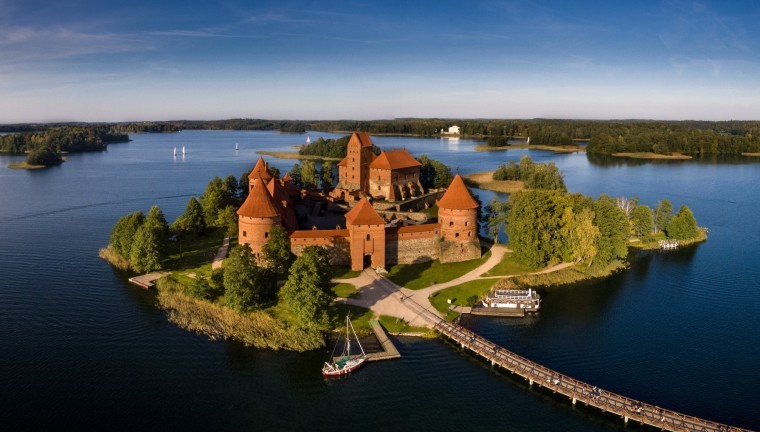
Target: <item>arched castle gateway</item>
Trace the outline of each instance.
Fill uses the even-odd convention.
[[[367,133],[354,133],[351,138],[345,164],[339,167],[339,195],[356,204],[345,214],[345,223],[335,229],[321,229],[299,230],[294,206],[306,192],[298,191],[287,174],[282,179],[272,178],[268,171],[266,162],[260,157],[249,177],[249,196],[239,209],[239,244],[249,244],[254,254],[259,254],[273,226],[280,225],[289,232],[291,249],[298,256],[306,246],[321,246],[327,248],[333,265],[350,265],[353,270],[361,270],[366,267],[383,267],[394,264],[406,264],[439,259],[443,262],[458,262],[477,258],[481,256],[477,225],[478,204],[458,174],[438,202],[439,212],[438,221],[404,226],[388,223],[375,209],[366,197],[373,194],[364,191],[373,187],[382,192],[374,195],[391,201],[423,194],[419,181],[419,163],[405,150],[396,150],[375,155],[371,152],[372,144]]]

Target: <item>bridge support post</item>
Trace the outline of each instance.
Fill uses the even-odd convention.
[[[463,343],[461,343],[461,348],[464,349],[465,348],[465,344]]]
[[[491,361],[491,363],[492,368],[495,364],[495,361],[492,359],[491,359],[490,363]]]
[[[577,400],[574,396],[572,399],[572,405],[576,405]]]
[[[624,416],[624,423],[627,424],[629,419],[628,416]]]
[[[533,382],[533,380],[531,379],[529,379],[529,386],[532,386]]]

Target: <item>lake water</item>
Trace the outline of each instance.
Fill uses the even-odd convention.
[[[319,374],[327,349],[301,354],[249,349],[236,343],[213,342],[168,323],[150,293],[129,284],[125,276],[97,258],[97,250],[107,243],[110,230],[119,215],[158,204],[172,221],[182,211],[189,197],[201,194],[212,176],[239,175],[253,166],[259,149],[284,151],[305,141],[305,135],[234,131],[184,131],[180,133],[131,135],[131,143],[110,145],[107,152],[70,155],[63,165],[40,171],[9,170],[5,166],[24,157],[0,155],[0,421],[3,430],[150,429],[217,430],[331,430],[348,427],[366,430],[532,430],[605,431],[622,429],[622,420],[605,417],[528,388],[523,382],[504,375],[441,340],[398,339],[402,359],[371,364],[346,380],[326,381]],[[542,313],[525,319],[468,318],[464,324],[520,354],[579,379],[668,408],[753,429],[760,429],[760,375],[756,363],[760,355],[760,166],[740,158],[711,161],[643,163],[589,159],[584,155],[529,151],[534,161],[553,161],[563,170],[569,190],[586,194],[636,197],[650,206],[663,197],[692,208],[700,224],[710,228],[709,242],[670,253],[647,253],[633,258],[630,270],[605,280],[545,291]],[[520,157],[528,150],[488,153],[474,152],[475,141],[375,136],[374,142],[383,148],[406,147],[413,155],[427,154],[465,173],[494,169],[500,163]],[[267,159],[285,173],[296,161]],[[186,145],[187,157],[172,158],[172,149]],[[494,194],[478,190],[484,203]],[[338,136],[312,132],[311,138]]]

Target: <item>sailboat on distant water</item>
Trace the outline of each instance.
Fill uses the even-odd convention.
[[[176,157],[177,155],[177,149],[175,145],[173,152],[173,156]]]
[[[235,145],[235,150],[237,151],[239,150],[239,146],[237,142]]]
[[[182,156],[185,156],[186,152],[184,144],[182,147]]]
[[[526,143],[527,144],[529,145],[530,143],[530,137],[528,137]]]
[[[311,141],[309,135],[307,135],[306,142],[307,145],[311,143]]]
[[[347,374],[361,367],[367,360],[366,355],[360,343],[350,320],[350,316],[346,315],[346,328],[345,341],[343,351],[340,356],[335,357],[335,352],[340,341],[336,344],[330,357],[329,361],[325,363],[322,369],[323,376],[338,376]],[[351,352],[352,344],[351,333],[353,334],[353,338],[361,354],[352,356]]]

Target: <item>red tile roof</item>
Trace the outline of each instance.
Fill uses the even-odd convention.
[[[238,209],[237,214],[244,217],[261,218],[274,217],[279,215],[276,205],[273,202],[260,177],[257,177],[254,181],[252,189],[242,206]]]
[[[360,147],[368,147],[372,148],[373,144],[368,133],[366,132],[353,132],[349,141],[348,145],[356,144],[358,143]]]
[[[385,230],[387,234],[399,234],[412,233],[427,232],[436,230],[440,228],[440,224],[436,223],[426,223],[426,224],[403,226],[389,228]]]
[[[347,223],[353,225],[384,225],[385,221],[377,212],[367,200],[366,198],[362,198],[356,206],[348,212],[345,216]]]
[[[347,237],[349,236],[349,231],[346,229],[340,229],[338,230],[335,229],[331,230],[301,230],[295,231],[289,236],[292,238],[316,238]]]
[[[453,180],[446,191],[443,196],[438,202],[438,207],[441,208],[458,210],[473,209],[478,208],[478,204],[471,194],[469,190],[465,185],[460,175],[456,174]]]
[[[339,162],[338,162],[337,166],[347,166],[347,157],[345,157]]]
[[[255,179],[260,176],[263,180],[268,181],[272,179],[272,177],[268,170],[267,164],[260,155],[256,164],[252,170],[249,175],[249,181],[253,181]]]
[[[379,156],[370,163],[369,167],[373,169],[382,169],[389,170],[421,166],[421,163],[414,159],[408,151],[404,149],[397,149],[395,150],[383,151]]]

